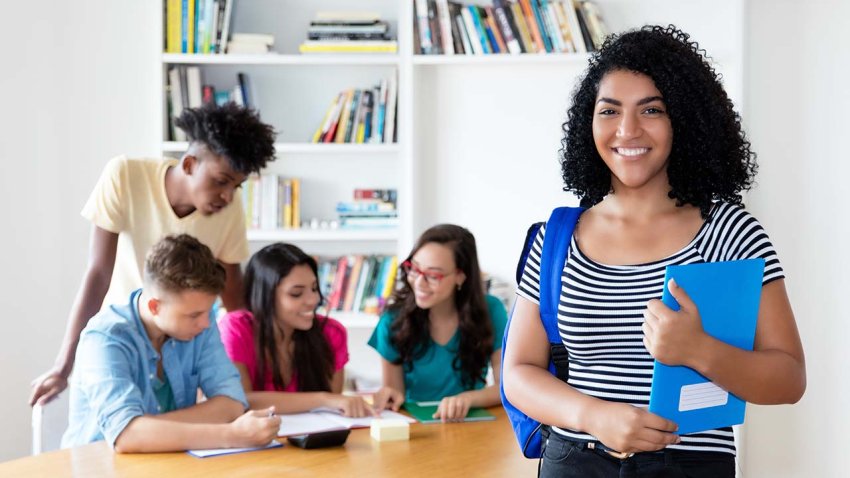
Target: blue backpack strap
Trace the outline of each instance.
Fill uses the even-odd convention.
[[[584,208],[561,207],[553,210],[546,225],[540,263],[540,301],[539,306],[540,314],[549,342],[553,344],[561,342],[557,324],[557,315],[561,289],[561,276],[567,257],[569,246],[575,226]]]

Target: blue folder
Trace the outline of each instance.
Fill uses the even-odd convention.
[[[668,284],[671,278],[690,296],[699,310],[704,331],[713,337],[738,348],[753,350],[765,261],[759,258],[735,261],[693,264],[667,267],[662,302],[674,310],[679,310],[679,305],[668,291]],[[694,433],[744,423],[745,402],[734,395],[725,391],[694,370],[684,366],[669,366],[655,361],[650,397],[649,411],[676,422],[679,426],[678,434]]]

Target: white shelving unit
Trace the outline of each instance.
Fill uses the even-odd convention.
[[[167,141],[166,71],[171,65],[200,65],[204,81],[226,88],[235,86],[236,71],[248,72],[255,87],[262,116],[280,132],[276,146],[279,159],[270,166],[272,172],[302,178],[302,218],[333,217],[333,204],[348,199],[354,187],[392,187],[398,190],[400,227],[395,231],[290,230],[249,232],[255,249],[270,241],[291,241],[316,254],[395,253],[404,258],[420,231],[435,223],[448,222],[463,225],[475,233],[482,269],[512,283],[517,254],[529,224],[546,218],[554,205],[574,204],[576,200],[562,191],[557,156],[569,97],[588,60],[588,54],[559,54],[423,56],[413,54],[413,0],[314,0],[253,0],[237,3],[231,32],[273,33],[276,53],[264,55],[161,55],[162,153],[174,155],[183,152],[187,144]],[[745,0],[597,0],[610,31],[621,31],[647,24],[675,24],[692,35],[717,61],[716,67],[739,111],[743,110]],[[384,145],[312,144],[308,142],[332,98],[342,89],[369,86],[396,70],[398,77],[397,144]],[[379,12],[389,23],[399,45],[398,54],[351,55],[331,54],[299,55],[297,49],[313,16],[319,10],[354,10]],[[363,344],[377,318],[333,313],[348,326],[352,365],[374,376],[378,358]],[[489,0],[473,0],[468,3],[487,4]]]

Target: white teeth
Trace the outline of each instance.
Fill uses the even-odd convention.
[[[634,156],[646,153],[650,149],[646,148],[615,148],[615,151],[619,154],[625,156]]]

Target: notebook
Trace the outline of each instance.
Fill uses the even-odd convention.
[[[208,449],[192,450],[188,450],[187,453],[195,457],[204,458],[214,456],[239,453],[253,451],[282,447],[283,444],[273,439],[268,445],[260,447],[234,448]]]
[[[679,306],[668,290],[668,284],[671,278],[689,295],[699,310],[704,331],[713,337],[736,347],[752,351],[755,335],[765,262],[762,258],[734,261],[668,266],[666,270],[662,302],[674,310],[679,310]],[[694,433],[744,423],[745,401],[722,389],[694,370],[684,366],[668,366],[655,360],[649,407],[649,411],[676,422],[679,427],[678,434]]]
[[[327,408],[318,408],[305,413],[280,415],[281,421],[278,436],[292,436],[333,430],[363,428],[369,427],[375,418],[391,419],[401,419],[409,423],[414,423],[414,420],[404,415],[388,410],[384,410],[376,417],[370,416],[359,418],[352,418],[341,415],[338,411]]]
[[[440,423],[442,420],[433,418],[433,415],[437,410],[440,401],[435,401],[431,402],[405,402],[403,406],[415,419],[424,424],[433,423]],[[486,410],[481,408],[471,408],[467,414],[463,421],[468,422],[495,420],[495,417]]]

